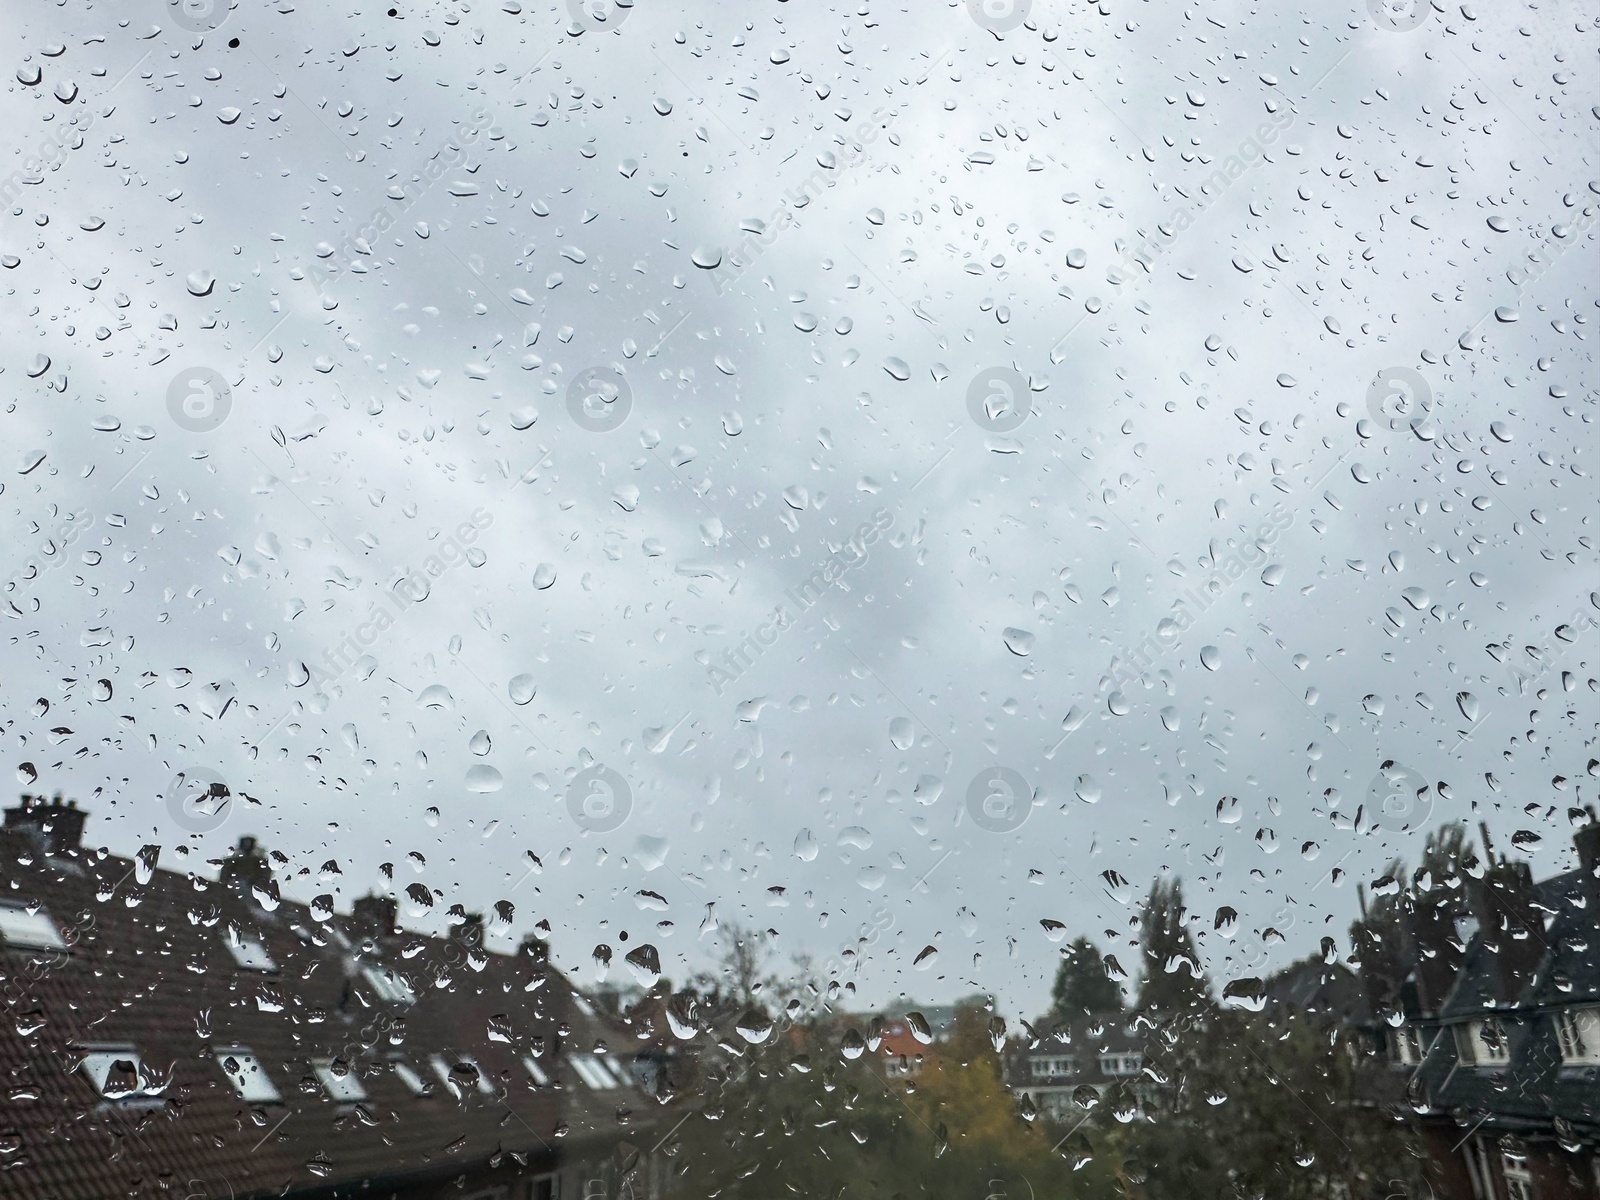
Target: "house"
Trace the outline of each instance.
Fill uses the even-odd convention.
[[[1137,1026],[1127,1014],[1108,1014],[1049,1025],[1044,1019],[1035,1028],[1051,1028],[1050,1034],[1014,1044],[1003,1065],[1006,1086],[1037,1113],[1058,1121],[1078,1120],[1111,1091],[1128,1094],[1142,1108],[1154,1101],[1158,1089],[1151,1075],[1145,1072],[1146,1041],[1151,1031]]]
[[[1404,1094],[1396,1109],[1418,1125],[1441,1182],[1450,1195],[1488,1200],[1596,1200],[1600,1193],[1600,835],[1593,808],[1572,810],[1579,868],[1536,883],[1527,864],[1495,855],[1484,827],[1485,863],[1469,865],[1459,887],[1401,897],[1401,938],[1371,937],[1362,958],[1380,1045]]]
[[[217,878],[151,845],[130,860],[82,843],[86,813],[72,804],[25,796],[0,828],[0,1096],[0,1193],[15,1200],[73,1200],[116,1195],[183,1198],[272,1196],[484,1200],[653,1200],[665,1191],[664,1163],[642,1148],[657,1144],[656,1122],[672,1117],[640,1088],[626,1034],[549,964],[546,943],[531,936],[511,955],[487,948],[483,918],[458,911],[448,938],[401,930],[394,898],[368,895],[339,915],[329,895],[301,904],[281,898],[271,858],[249,837],[218,865]]]
[[[914,1031],[910,1021],[903,1017],[883,1019],[877,1050],[886,1077],[891,1079],[918,1076],[926,1065],[925,1053],[932,1042],[931,1032]]]

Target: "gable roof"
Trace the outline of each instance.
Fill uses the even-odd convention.
[[[484,950],[461,940],[379,930],[348,917],[332,916],[235,886],[70,847],[51,855],[22,831],[0,830],[0,872],[7,900],[35,907],[62,931],[65,951],[0,943],[6,1017],[0,1029],[0,1132],[21,1142],[6,1162],[4,1193],[16,1200],[61,1200],[145,1193],[206,1180],[218,1195],[315,1195],[355,1181],[454,1176],[472,1164],[552,1161],[562,1155],[602,1154],[621,1136],[638,1141],[655,1105],[631,1081],[632,1048],[532,946],[512,956]],[[139,1058],[141,1094],[107,1100],[79,1064],[91,1048],[131,1046]],[[250,1051],[282,1102],[251,1105],[239,1097],[216,1053],[234,1047]],[[312,1066],[327,1059],[346,1063],[364,1098],[341,1104]],[[572,1067],[573,1054],[608,1056],[621,1069],[597,1075]],[[232,928],[261,950],[243,963],[224,941]],[[431,1086],[420,1096],[395,1061]],[[523,1058],[532,1055],[549,1082],[541,1086]]]

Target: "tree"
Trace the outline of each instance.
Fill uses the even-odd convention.
[[[1080,936],[1061,952],[1061,959],[1052,988],[1052,1016],[1059,1020],[1069,1020],[1105,1013],[1120,1013],[1124,1007],[1124,997],[1120,987],[1109,975],[1098,947],[1087,938]]]
[[[1424,1157],[1412,1131],[1372,1103],[1372,1082],[1358,1032],[1318,1021],[1299,1010],[1272,1010],[1259,1014],[1212,1010],[1202,1025],[1181,1033],[1171,1029],[1153,1063],[1166,1080],[1153,1119],[1129,1127],[1132,1174],[1144,1200],[1188,1200],[1196,1195],[1228,1199],[1272,1196],[1278,1200],[1324,1200],[1328,1197],[1420,1197],[1434,1194],[1425,1182]]]
[[[1157,878],[1154,882],[1141,915],[1141,943],[1144,971],[1139,997],[1139,1006],[1169,1014],[1178,1014],[1200,1009],[1210,1004],[1210,988],[1199,962],[1192,936],[1188,928],[1180,881]]]

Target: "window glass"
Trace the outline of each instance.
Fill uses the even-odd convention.
[[[1600,508],[1600,31],[1593,4],[1206,0],[389,0],[369,5],[206,0],[8,4],[0,112],[0,780],[0,1192],[27,1200],[143,1193],[654,1200],[885,1196],[1123,1199],[1500,1196],[1587,1176],[1600,1086]]]

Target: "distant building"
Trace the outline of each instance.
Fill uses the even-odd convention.
[[[545,943],[529,938],[514,955],[488,950],[482,918],[463,913],[448,938],[398,929],[393,898],[364,896],[346,917],[321,896],[309,906],[279,899],[270,860],[249,837],[220,865],[220,878],[159,866],[154,846],[131,860],[89,849],[80,842],[86,814],[71,804],[26,797],[0,829],[0,1189],[7,1200],[63,1200],[81,1197],[367,1197],[373,1200],[653,1200],[665,1192],[665,1162],[640,1148],[656,1145],[661,1110],[640,1086],[654,1066],[637,1071],[628,1036],[548,964]]]
[[[1485,1200],[1591,1200],[1600,1196],[1600,845],[1600,827],[1592,810],[1574,810],[1579,869],[1536,883],[1527,864],[1494,856],[1484,829],[1485,862],[1468,872],[1463,889],[1399,895],[1400,927],[1398,938],[1366,920],[1362,975],[1373,1017],[1369,1028],[1395,1074],[1398,1111],[1418,1125],[1448,1195]]]
[[[1058,1121],[1082,1118],[1094,1104],[1114,1090],[1130,1096],[1142,1109],[1154,1102],[1159,1090],[1152,1073],[1144,1071],[1148,1030],[1138,1028],[1126,1014],[1086,1018],[1056,1025],[1036,1042],[1015,1046],[1005,1059],[1005,1084],[1019,1100],[1026,1100],[1037,1113]]]
[[[884,1021],[878,1052],[882,1060],[884,1074],[889,1078],[914,1077],[921,1074],[926,1064],[925,1051],[930,1047],[930,1042],[915,1035],[909,1022],[903,1018],[894,1018]]]

